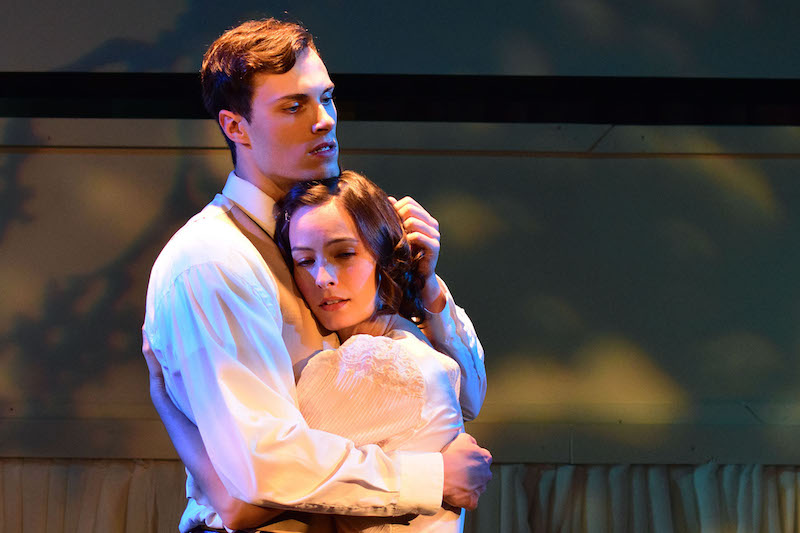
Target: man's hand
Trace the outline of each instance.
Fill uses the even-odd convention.
[[[156,403],[156,398],[167,397],[166,388],[162,368],[150,346],[146,333],[142,329],[142,351],[148,367],[151,398]]]
[[[444,465],[444,480],[443,501],[448,504],[470,510],[474,510],[477,506],[479,496],[485,489],[492,476],[490,469],[492,458],[488,450],[481,448],[472,436],[462,432],[442,450]]]
[[[440,251],[440,237],[438,221],[427,212],[420,204],[410,197],[405,197],[398,201],[393,197],[389,197],[403,222],[409,243],[415,251],[421,251],[423,255],[420,265],[420,273],[425,280],[422,297],[425,308],[434,313],[440,312],[445,307],[445,297],[436,277],[435,271]]]

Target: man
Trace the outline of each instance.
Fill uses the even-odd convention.
[[[324,336],[301,299],[271,237],[274,230],[273,205],[296,182],[339,175],[333,85],[309,34],[297,25],[269,20],[248,22],[223,34],[207,51],[201,72],[205,105],[217,119],[231,149],[234,167],[221,195],[179,230],[159,256],[151,273],[143,332],[145,354],[156,384],[162,375],[171,400],[196,426],[203,441],[189,451],[208,459],[231,496],[257,505],[315,513],[388,516],[435,512],[443,503],[473,509],[489,478],[490,455],[464,434],[440,453],[384,453],[375,444],[357,448],[345,438],[309,429],[296,407],[295,380],[308,358],[318,350],[337,345],[335,336]],[[456,307],[434,273],[440,244],[436,221],[413,200],[406,198],[396,203],[412,244],[425,250],[425,306],[431,313],[426,332],[436,347],[452,356],[462,368],[463,379],[478,381],[485,392],[481,347],[466,316]],[[204,525],[221,526],[221,519],[209,504],[208,486],[200,488],[190,474],[186,486],[190,501],[181,523],[182,532]],[[308,530],[321,531],[327,526],[320,515],[292,515],[296,523],[273,526],[272,532],[305,524]],[[475,417],[480,406],[462,405],[466,417]],[[164,397],[152,396],[163,417]],[[175,425],[165,418],[171,436],[176,440]]]

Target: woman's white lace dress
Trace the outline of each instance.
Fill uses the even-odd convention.
[[[464,429],[459,401],[460,369],[454,360],[440,353],[408,331],[393,329],[381,336],[354,335],[336,350],[325,350],[313,356],[303,370],[296,387],[300,409],[310,427],[347,437],[358,445],[379,444],[385,452],[400,451],[438,452]],[[343,532],[366,531],[371,532],[426,532],[457,533],[463,529],[463,512],[442,509],[433,516],[406,516],[388,523],[386,518],[375,519],[364,517],[337,517],[337,529]]]

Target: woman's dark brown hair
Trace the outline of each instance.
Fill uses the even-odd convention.
[[[289,230],[292,215],[301,207],[321,205],[334,200],[353,218],[360,238],[376,262],[376,276],[379,303],[376,314],[397,314],[419,323],[424,320],[424,307],[420,296],[425,282],[418,272],[419,257],[413,253],[405,235],[401,220],[384,191],[365,177],[355,172],[346,170],[338,177],[297,183],[276,206],[276,240],[290,268],[294,269],[290,251]]]

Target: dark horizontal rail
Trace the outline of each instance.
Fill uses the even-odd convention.
[[[696,125],[800,125],[800,79],[677,78],[509,76],[350,74],[331,74],[337,86],[337,105],[341,119],[372,121],[404,121]],[[108,118],[167,118],[184,119],[207,118],[199,93],[199,80],[197,74],[155,73],[0,72],[0,117]]]

